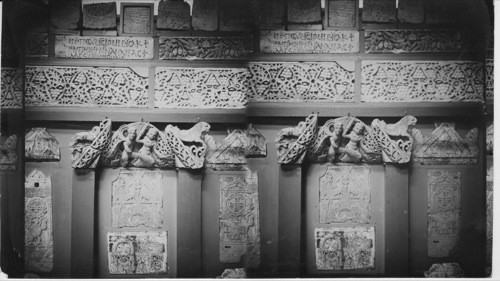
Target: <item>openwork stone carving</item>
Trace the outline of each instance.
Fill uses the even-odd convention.
[[[46,33],[38,33],[36,34],[28,34],[26,38],[25,45],[25,57],[47,57],[48,55],[48,34]]]
[[[72,138],[70,144],[70,151],[72,158],[72,167],[76,169],[91,169],[95,168],[100,159],[101,154],[108,144],[111,136],[111,119],[104,119],[98,126],[94,126],[90,132],[83,132],[75,134]]]
[[[245,106],[246,100],[248,77],[248,73],[246,69],[202,68],[187,68],[157,67],[155,78],[155,107],[166,108],[183,108],[187,107],[206,108],[241,108]]]
[[[25,268],[27,271],[44,272],[48,272],[52,271],[53,265],[53,237],[52,214],[52,193],[51,180],[50,176],[46,176],[40,171],[34,170],[26,177],[25,184]]]
[[[418,145],[414,152],[414,161],[418,163],[431,165],[440,164],[475,164],[478,160],[479,150],[477,144],[477,129],[470,130],[465,140],[462,138],[455,129],[455,123],[436,123],[436,129],[423,140],[422,133],[417,129],[413,129],[412,133]]]
[[[320,101],[325,100],[343,102],[354,102],[354,62],[316,62],[314,63],[249,63],[250,77],[250,82],[249,101]]]
[[[454,263],[442,263],[440,264],[433,264],[430,268],[429,270],[424,272],[424,276],[427,278],[463,278],[464,274],[462,270],[459,265],[460,264]]]
[[[370,170],[363,166],[328,166],[324,175],[319,178],[320,200],[320,224],[353,222],[354,223],[369,223],[371,217],[370,212],[371,190],[369,174]]]
[[[140,227],[159,228],[163,225],[162,212],[163,201],[162,182],[162,175],[156,171],[132,170],[124,170],[120,170],[119,175],[112,183],[112,224],[113,228],[131,227]]]
[[[317,114],[312,114],[307,117],[305,121],[300,122],[296,127],[282,129],[278,134],[275,141],[276,143],[278,158],[278,163],[282,165],[285,164],[302,164],[305,154],[306,156],[307,147],[313,143],[316,137],[317,129],[316,131],[317,118]]]
[[[386,52],[398,53],[407,52],[460,52],[468,50],[471,42],[466,40],[461,32],[450,30],[420,30],[410,29],[402,30],[365,30],[365,50],[367,53]]]
[[[158,274],[167,273],[167,232],[163,231],[148,231],[144,232],[108,232],[107,236],[108,248],[108,267],[110,274]]]
[[[409,163],[411,156],[411,152],[413,144],[413,138],[408,132],[408,127],[416,124],[417,120],[414,116],[405,116],[398,122],[394,124],[386,124],[383,120],[374,119],[371,126],[376,140],[382,149],[382,161],[390,163]]]
[[[0,135],[0,170],[16,170],[17,162],[17,155],[16,151],[17,143],[17,137],[16,135],[12,135],[9,137],[5,139]]]
[[[486,131],[486,150],[488,154],[493,154],[494,136],[494,124],[492,123],[493,124],[489,125]]]
[[[53,105],[64,106],[102,106],[125,107],[146,107],[148,98],[148,81],[147,74],[142,75],[129,68],[113,68],[71,67],[42,66],[26,67],[26,106],[49,106]],[[138,69],[143,73],[147,73],[147,69]]]
[[[220,262],[225,263],[231,263],[240,262],[243,255],[245,255],[244,268],[254,268],[260,266],[260,225],[259,212],[258,189],[258,181],[257,174],[253,173],[247,173],[247,175],[228,175],[220,176]]]
[[[175,155],[175,163],[177,167],[181,168],[198,169],[203,167],[207,146],[204,141],[204,137],[211,127],[207,122],[199,122],[190,129],[188,130],[180,130],[177,126],[168,125],[165,129],[165,133],[167,145],[171,147]]]
[[[10,68],[2,67],[1,70],[1,94],[0,92],[1,100],[0,107],[4,109],[9,108],[22,108],[23,106],[22,100],[23,90],[22,69],[14,68]]]
[[[372,225],[368,227],[329,227],[315,228],[316,262],[316,266],[318,270],[337,270],[360,269],[374,269],[375,249],[375,229]]]
[[[198,59],[202,60],[237,59],[242,59],[247,57],[252,51],[251,41],[247,38],[243,37],[160,37],[159,42],[159,59],[167,60],[172,59],[182,59],[193,60]]]
[[[60,160],[59,143],[47,130],[46,128],[32,128],[30,132],[25,136],[25,155],[26,159],[45,160]]]
[[[410,102],[433,101],[451,101],[474,102],[483,100],[483,70],[482,63],[472,62],[382,62],[362,61],[362,75],[361,100],[364,102]]]
[[[486,59],[485,71],[486,75],[486,86],[485,84],[486,90],[485,88],[486,95],[486,99],[493,99],[494,97],[494,60],[492,59]]]

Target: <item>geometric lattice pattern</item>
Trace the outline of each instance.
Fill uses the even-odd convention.
[[[482,63],[475,62],[385,62],[364,61],[362,64],[362,69],[361,73],[362,77],[361,98],[362,102],[391,102],[452,101],[471,102],[482,101],[484,88]]]
[[[122,107],[143,107],[147,105],[148,95],[147,89],[148,83],[147,74],[143,76],[139,74],[130,68],[81,67],[35,66],[37,67],[26,67],[26,106],[49,106],[53,105],[64,106],[99,106]],[[143,73],[147,73],[147,69],[143,69]]]
[[[22,99],[22,69],[16,68],[1,68],[1,92],[0,94],[1,98],[0,107],[5,109],[6,108],[23,108]]]

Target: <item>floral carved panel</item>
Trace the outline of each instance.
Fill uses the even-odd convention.
[[[164,67],[157,67],[155,78],[155,107],[164,108],[239,108],[245,107],[248,84],[248,73],[246,69],[232,68],[186,68]]]
[[[174,59],[200,60],[241,59],[246,58],[252,51],[251,41],[247,38],[243,37],[160,37],[159,42],[159,59],[167,60]]]
[[[483,78],[483,68],[482,63],[476,62],[461,62],[457,61],[451,62],[413,62],[407,61],[391,62],[363,61],[361,73],[362,78],[361,95],[362,102],[420,102],[424,101],[435,102],[447,102],[451,101],[462,102],[475,102],[483,100],[483,91],[484,87]]]
[[[148,71],[145,67],[136,69],[128,68],[80,67],[31,66],[26,68],[26,105],[31,106],[96,106],[119,107],[146,107],[148,98],[148,92],[147,88],[148,84]]]
[[[0,107],[4,109],[7,108],[22,108],[23,106],[22,100],[23,92],[23,73],[22,69],[2,67],[1,72],[1,94],[0,92],[1,100]]]

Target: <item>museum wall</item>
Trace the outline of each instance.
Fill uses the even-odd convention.
[[[487,276],[491,267],[491,177],[486,176],[493,164],[491,147],[493,106],[492,3],[487,1],[365,0],[361,2],[348,0],[204,1],[127,1],[48,0],[44,1],[5,1],[2,27],[1,172],[1,269],[11,277],[100,278],[171,278],[232,276],[242,271],[223,272],[227,269],[244,268],[247,277],[421,277],[434,274]],[[444,263],[458,263],[460,270],[455,265],[433,266]],[[138,138],[127,139],[134,131]]]

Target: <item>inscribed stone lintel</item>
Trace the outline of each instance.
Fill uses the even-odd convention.
[[[53,265],[53,237],[52,214],[52,193],[51,180],[50,176],[46,176],[38,170],[34,170],[26,177],[25,184],[25,270],[33,272],[48,272],[52,271]]]
[[[22,108],[23,106],[22,100],[23,92],[23,70],[19,68],[13,68],[1,67],[1,89],[0,94],[1,98],[0,103],[0,107],[4,109],[9,108]]]
[[[164,60],[173,59],[196,60],[239,59],[245,58],[246,57],[253,52],[250,38],[242,37],[160,37],[159,42],[159,59]]]
[[[14,134],[4,139],[0,134],[0,171],[9,170],[16,170],[17,164],[17,136]]]
[[[317,227],[314,229],[315,237],[316,266],[318,270],[339,270],[362,269],[375,269],[375,227],[369,226],[367,227]]]
[[[25,136],[25,155],[26,159],[45,160],[60,160],[59,142],[48,132],[46,128],[32,128],[30,132]]]
[[[25,57],[47,57],[48,55],[48,33],[31,33],[26,36],[25,47]]]
[[[163,274],[167,273],[168,264],[167,253],[167,231],[146,231],[144,232],[107,232],[108,266],[109,274]]]
[[[82,6],[83,22],[83,27],[86,29],[116,29],[117,25],[116,26],[117,21],[116,2],[107,2],[105,3],[101,3],[85,4]]]

